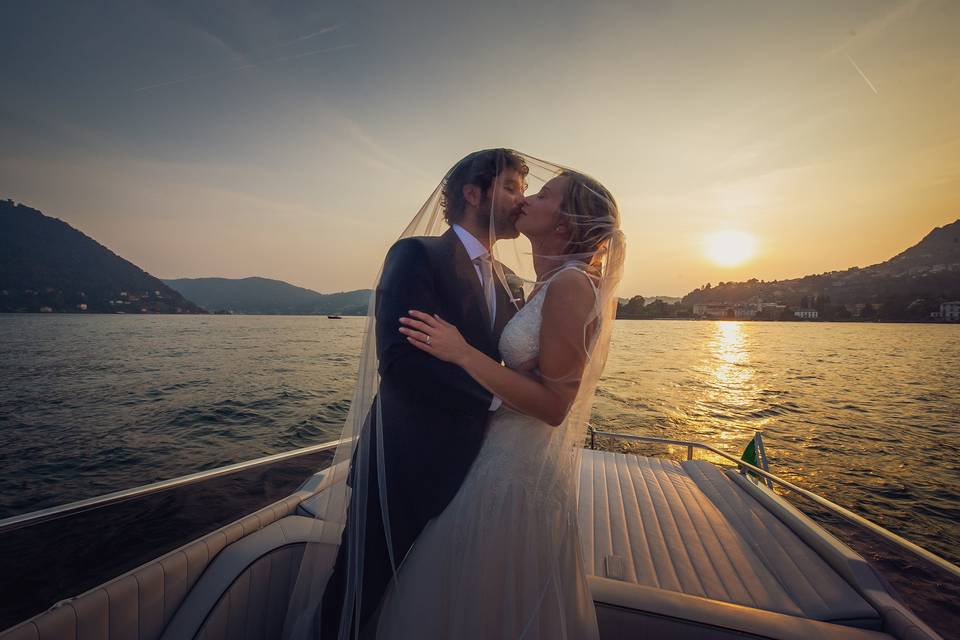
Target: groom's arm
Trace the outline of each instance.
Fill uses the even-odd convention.
[[[440,360],[413,347],[399,331],[399,317],[408,315],[408,310],[417,309],[430,313],[442,313],[434,277],[423,243],[412,239],[396,242],[387,254],[376,294],[376,337],[380,376],[409,397],[459,410],[473,406],[476,410],[489,408],[493,396],[458,366]]]

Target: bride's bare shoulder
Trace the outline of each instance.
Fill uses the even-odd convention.
[[[587,296],[592,300],[594,293],[594,289],[589,275],[584,271],[578,268],[567,268],[555,276],[550,283],[548,293],[552,293],[556,296]]]
[[[568,268],[555,276],[549,285],[544,302],[544,313],[546,314],[553,310],[561,311],[568,314],[581,311],[585,312],[592,308],[595,303],[595,292],[589,276],[580,269]]]

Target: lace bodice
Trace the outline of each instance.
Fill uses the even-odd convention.
[[[499,346],[502,358],[507,367],[514,369],[537,358],[540,352],[540,331],[542,323],[542,308],[548,287],[559,274],[569,269],[581,269],[577,264],[572,263],[563,266],[545,282],[531,297],[520,311],[516,313],[504,328],[500,339]]]
[[[549,466],[555,462],[550,459],[551,443],[562,436],[562,428],[551,426],[534,417],[518,413],[504,405],[490,420],[484,444],[471,472],[475,480],[489,489],[511,487],[532,491],[531,498],[542,504],[549,502],[557,505],[562,502],[556,494],[542,486],[544,465]],[[545,282],[529,299],[526,304],[506,325],[501,335],[499,346],[505,365],[515,369],[538,358],[540,351],[540,335],[543,305],[550,285],[559,273],[571,268],[580,268],[576,263],[561,268]]]
[[[543,285],[530,299],[520,311],[516,313],[503,329],[500,340],[499,346],[502,358],[507,367],[515,369],[539,356],[540,348],[540,330],[542,322],[542,305],[549,282]]]

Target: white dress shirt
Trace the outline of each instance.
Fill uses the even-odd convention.
[[[473,265],[482,289],[483,285],[483,280],[479,265],[477,264],[476,259],[485,256],[489,256],[489,252],[483,244],[474,236],[468,231],[459,225],[453,224],[452,228],[460,240],[467,254]],[[502,401],[498,396],[493,396],[489,411],[495,411],[501,406]],[[491,322],[496,316],[496,297],[495,295],[492,302],[491,317]]]

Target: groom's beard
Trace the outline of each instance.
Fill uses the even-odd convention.
[[[519,233],[516,229],[515,223],[519,207],[514,207],[510,212],[506,212],[499,215],[492,210],[493,204],[492,199],[485,199],[480,205],[479,210],[483,212],[480,217],[480,222],[483,228],[489,229],[491,225],[491,216],[493,219],[493,232],[494,236],[491,240],[491,242],[502,239],[512,239],[518,237]]]

